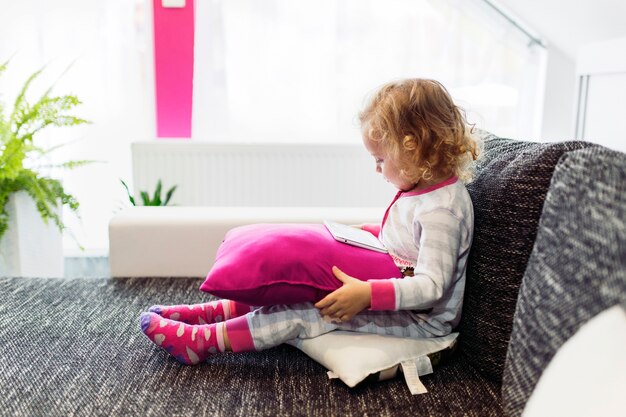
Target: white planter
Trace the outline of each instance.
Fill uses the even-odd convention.
[[[64,263],[62,243],[62,234],[51,220],[46,225],[37,210],[34,201],[26,192],[20,191],[11,195],[7,207],[9,218],[9,228],[0,240],[0,276],[29,277],[64,277]]]

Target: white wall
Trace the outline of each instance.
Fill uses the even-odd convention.
[[[546,71],[546,87],[543,113],[542,140],[560,140],[574,138],[575,103],[577,96],[576,61],[580,50],[587,44],[626,36],[626,0],[576,0],[490,0],[541,37],[547,43],[548,59]]]
[[[577,62],[577,75],[579,79],[580,92],[577,96],[580,102],[577,112],[577,124],[576,137],[588,141],[600,144],[626,153],[626,125],[622,122],[626,111],[626,37],[622,38],[589,44],[580,51]]]
[[[541,140],[546,141],[552,141],[569,140],[574,138],[573,128],[576,91],[576,65],[575,60],[565,54],[565,53],[554,47],[549,47],[547,62],[545,88],[545,93],[543,111],[543,119],[541,131]]]

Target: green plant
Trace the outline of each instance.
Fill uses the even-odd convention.
[[[24,191],[32,197],[44,222],[52,220],[61,232],[65,227],[61,218],[55,210],[59,205],[68,207],[74,212],[78,211],[79,203],[71,194],[67,193],[59,180],[47,177],[38,172],[36,168],[28,168],[23,164],[27,159],[30,166],[40,158],[63,145],[60,145],[45,149],[35,145],[34,136],[50,126],[75,126],[90,122],[66,113],[81,103],[75,95],[51,96],[52,86],[32,105],[26,100],[26,94],[33,81],[44,69],[34,72],[26,81],[17,96],[10,115],[5,116],[3,103],[0,101],[0,240],[7,230],[9,221],[7,206],[10,195],[15,192]],[[81,160],[46,166],[72,169],[93,161]],[[0,65],[0,75],[7,69],[8,61]]]
[[[162,183],[159,178],[152,200],[147,191],[140,191],[140,195],[144,206],[166,206],[169,202],[177,186],[172,187],[167,191],[164,201],[161,197],[162,189]],[[120,181],[124,187],[128,195],[129,200],[133,206],[137,206],[135,199],[129,189],[127,185],[124,181],[120,179]]]

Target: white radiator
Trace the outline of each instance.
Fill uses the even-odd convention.
[[[133,176],[133,188],[137,199],[141,189],[152,193],[159,178],[163,181],[164,192],[174,185],[178,186],[170,204],[182,206],[235,206],[386,207],[396,191],[375,172],[373,159],[360,144],[350,145],[315,144],[222,144],[158,140],[151,142],[137,142],[132,144]]]

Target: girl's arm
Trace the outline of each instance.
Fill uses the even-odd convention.
[[[418,240],[419,254],[414,271],[414,276],[401,279],[368,280],[371,286],[371,309],[376,310],[398,310],[402,309],[421,310],[430,308],[443,297],[450,287],[455,284],[454,280],[457,275],[461,247],[461,243],[467,236],[467,232],[460,219],[448,210],[439,209],[420,215],[414,225],[414,233]]]
[[[374,310],[397,310],[404,309],[417,310],[428,309],[441,299],[445,293],[452,285],[457,269],[461,242],[465,237],[466,232],[460,220],[448,210],[440,209],[421,215],[415,224],[414,235],[418,237],[419,256],[414,271],[414,276],[408,276],[402,279],[393,278],[364,281],[351,277],[333,266],[333,272],[338,279],[343,282],[343,286],[330,294],[314,305],[321,310],[322,315],[333,320],[347,321],[366,308]]]

